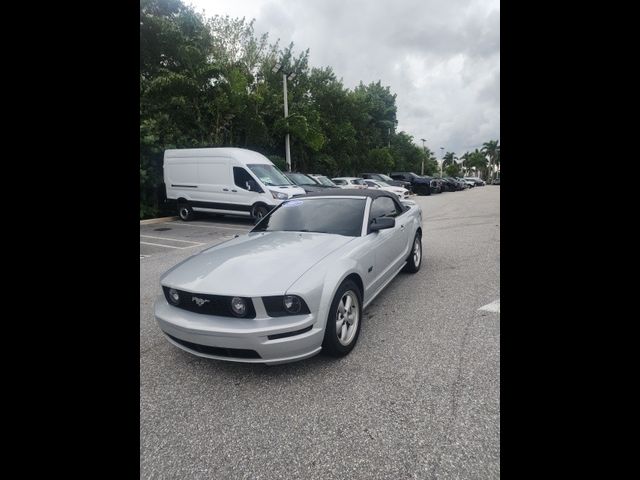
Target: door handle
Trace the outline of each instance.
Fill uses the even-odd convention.
[[[404,230],[405,229],[404,225],[402,225],[400,226],[401,230]]]
[[[229,191],[229,189],[225,188],[223,188],[223,191]]]
[[[232,189],[231,192],[237,192],[237,190]]]

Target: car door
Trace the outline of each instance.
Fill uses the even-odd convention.
[[[229,192],[229,197],[235,205],[233,208],[244,211],[250,211],[251,206],[262,199],[261,193],[263,193],[262,189],[248,170],[240,166],[233,166],[233,183],[230,187]]]
[[[372,240],[372,248],[375,253],[375,258],[373,268],[370,274],[373,278],[371,280],[371,287],[372,291],[376,291],[388,281],[391,276],[396,272],[403,260],[407,240],[408,230],[404,224],[404,219],[402,216],[402,207],[390,197],[383,196],[374,199],[371,205],[369,217],[369,224],[375,219],[382,217],[391,217],[396,218],[396,223],[395,227],[368,234],[375,236]]]

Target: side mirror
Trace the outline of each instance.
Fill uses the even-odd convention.
[[[250,180],[246,181],[247,190],[252,191],[258,192],[260,189],[257,183],[253,180]]]
[[[394,228],[395,226],[395,218],[389,217],[378,217],[380,218],[373,219],[369,227],[369,233],[385,229]]]

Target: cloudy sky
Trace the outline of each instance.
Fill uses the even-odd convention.
[[[419,146],[421,137],[440,158],[440,146],[459,155],[478,147],[487,140],[500,139],[500,0],[209,0],[183,0],[209,16],[217,14],[256,20],[255,29],[258,34],[268,32],[270,41],[280,40],[280,46],[286,46],[293,40],[296,53],[310,48],[310,66],[330,66],[347,87],[352,88],[361,81],[368,83],[380,80],[396,94],[398,127],[413,136]]]

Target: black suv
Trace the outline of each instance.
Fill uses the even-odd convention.
[[[405,188],[411,191],[411,182],[407,181],[399,180],[395,180],[386,175],[377,173],[362,173],[357,176],[362,178],[367,179],[382,181],[392,186],[396,186]]]
[[[397,180],[409,182],[411,183],[412,189],[413,192],[419,195],[431,195],[431,190],[430,179],[420,176],[412,172],[392,172],[388,175],[394,180]]]

